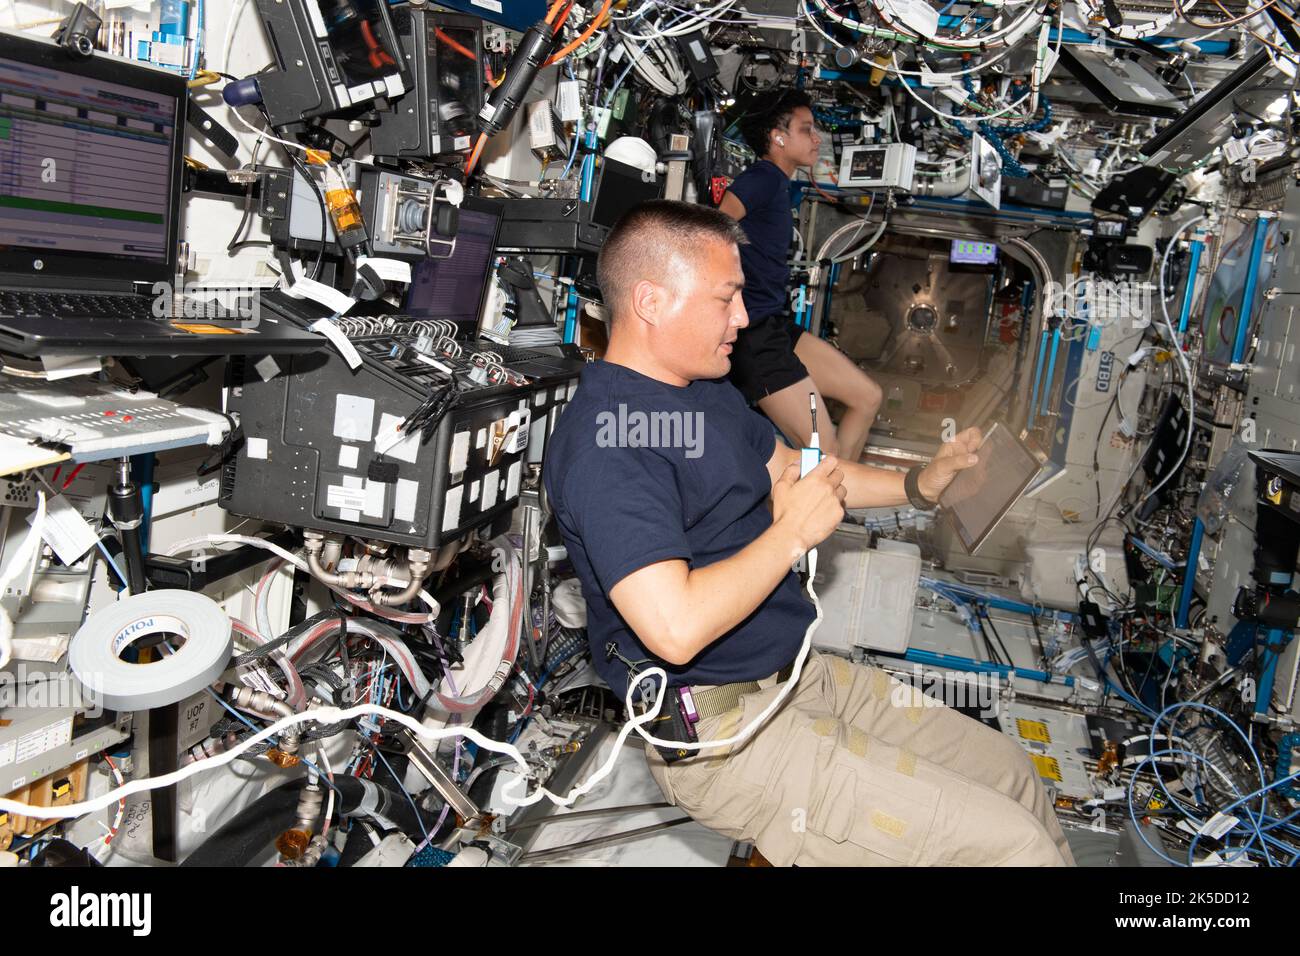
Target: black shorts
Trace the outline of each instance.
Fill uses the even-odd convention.
[[[729,378],[750,404],[754,404],[766,396],[790,386],[810,375],[793,350],[804,330],[796,325],[789,313],[765,317],[740,330],[731,357],[732,364]]]

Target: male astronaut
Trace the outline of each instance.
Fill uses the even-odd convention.
[[[633,670],[663,666],[671,688],[664,707],[686,707],[696,741],[726,739],[753,720],[782,689],[815,613],[790,565],[834,531],[848,507],[933,502],[957,471],[975,463],[980,433],[971,428],[944,446],[929,466],[904,474],[828,458],[800,479],[797,452],[776,441],[773,427],[725,380],[736,335],[746,324],[738,224],[721,212],[690,204],[655,200],[630,210],[610,233],[599,256],[597,278],[612,319],[605,359],[588,366],[549,443],[543,480],[587,602],[589,639],[597,669],[622,698]],[[898,683],[883,671],[813,651],[783,706],[741,744],[691,753],[647,747],[651,773],[667,797],[698,821],[733,838],[749,841],[774,865],[1065,865],[1074,862],[1045,790],[1026,753],[1011,739]],[[610,422],[652,422],[664,427],[610,429]],[[698,422],[690,444],[672,423]],[[677,721],[660,721],[650,727],[663,737]]]

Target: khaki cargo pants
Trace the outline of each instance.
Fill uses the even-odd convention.
[[[668,765],[653,748],[646,747],[651,773],[667,798],[702,824],[738,840],[750,841],[773,865],[1073,866],[1073,859],[1043,785],[1028,756],[1016,742],[877,669],[811,651],[797,687],[764,726],[737,747],[720,748]],[[724,739],[752,720],[781,690],[771,677],[735,709],[699,724],[699,739]]]

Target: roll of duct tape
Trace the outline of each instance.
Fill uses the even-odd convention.
[[[178,590],[157,590],[129,597],[90,615],[70,643],[69,666],[91,700],[109,709],[121,711],[142,710],[176,703],[215,681],[230,662],[233,644],[230,622],[225,612],[212,600],[200,594]],[[181,638],[175,651],[150,664],[131,663],[121,658],[122,651],[150,635],[171,634]]]

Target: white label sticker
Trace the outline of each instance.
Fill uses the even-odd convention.
[[[476,480],[470,485],[469,500],[471,503],[477,501],[480,493],[480,481]]]
[[[421,445],[421,438],[418,431],[408,434],[398,430],[403,420],[400,416],[385,413],[381,415],[379,428],[375,438],[375,453],[414,464],[417,460]]]
[[[442,531],[447,532],[456,528],[460,523],[460,512],[464,489],[464,485],[458,485],[448,489],[445,496],[442,520]]]
[[[503,5],[501,0],[471,0],[471,4],[498,14],[503,13]]]
[[[0,768],[13,763],[16,755],[16,750],[17,744],[16,740],[10,740],[9,742],[0,746]]]
[[[344,444],[340,446],[338,463],[341,468],[350,469],[356,469],[359,459],[359,448],[356,446]]]
[[[395,490],[393,514],[396,521],[414,521],[418,498],[419,482],[407,479],[398,479]]]
[[[365,488],[350,488],[339,485],[329,485],[327,489],[327,495],[326,502],[328,507],[351,512],[357,514],[365,507],[366,501]]]
[[[387,485],[385,483],[366,479],[363,513],[367,516],[381,518],[385,517],[385,502]]]
[[[557,85],[556,106],[556,111],[561,122],[577,122],[581,119],[580,82],[573,80],[564,80]]]
[[[1239,818],[1219,811],[1201,827],[1199,832],[1216,840],[1221,839],[1239,823]]]
[[[475,449],[482,449],[485,447],[487,439],[487,428],[480,428],[475,435]]]
[[[268,457],[268,440],[264,438],[249,436],[246,442],[246,449],[248,458],[253,459],[266,460]]]
[[[41,533],[44,540],[55,552],[64,565],[73,565],[98,544],[98,535],[62,494],[47,499],[45,517]],[[36,515],[33,511],[28,521]]]
[[[509,467],[507,474],[507,482],[505,494],[505,500],[512,500],[518,497],[519,491],[522,463],[517,461]]]
[[[452,441],[449,459],[449,470],[454,474],[464,471],[467,465],[470,446],[470,431],[463,431],[455,434]]]
[[[380,278],[388,281],[409,284],[412,276],[410,263],[400,260],[378,257],[359,256],[357,260],[358,269],[363,265],[369,265]]]
[[[493,470],[484,475],[483,479],[482,504],[482,510],[487,511],[495,506],[498,494],[498,486],[500,477],[498,470]]]
[[[512,414],[512,426],[516,428],[506,449],[506,453],[518,453],[523,451],[528,444],[531,419],[531,413],[528,409]]]
[[[324,335],[333,345],[351,369],[359,368],[362,363],[361,358],[352,343],[330,318],[321,318],[310,325],[309,329]]]
[[[938,88],[943,87],[949,87],[953,85],[953,75],[948,73],[933,72],[923,65],[921,71],[921,86]]]
[[[333,432],[335,436],[346,441],[370,442],[372,435],[375,403],[373,399],[355,395],[339,394],[336,399]]]

